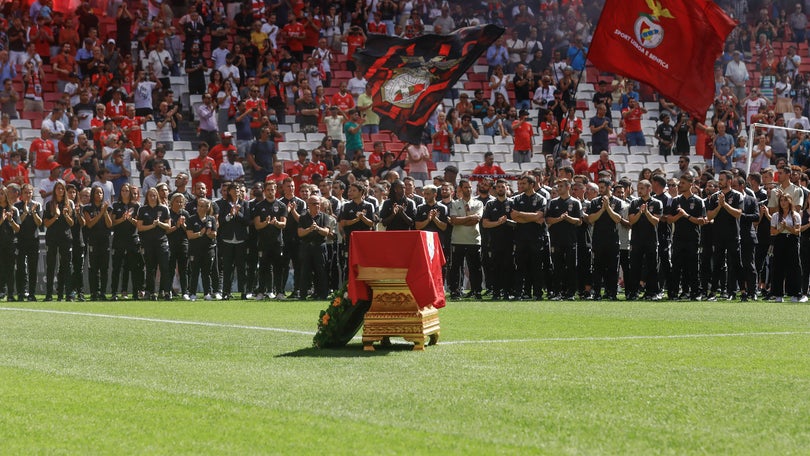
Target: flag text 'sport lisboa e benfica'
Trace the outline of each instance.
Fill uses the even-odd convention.
[[[713,1],[705,0],[607,0],[589,48],[588,57],[595,66],[601,70],[613,72],[648,84],[700,121],[704,121],[707,110],[713,99],[714,91],[713,66],[722,51],[726,37],[736,25]]]
[[[447,92],[490,45],[504,33],[504,28],[492,25],[461,28],[449,35],[426,35],[410,40],[374,34],[370,35],[364,49],[355,52],[354,58],[371,88],[374,110],[380,117],[380,128],[391,130],[404,142],[419,143],[428,120]]]

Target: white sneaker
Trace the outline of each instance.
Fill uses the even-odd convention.
[[[783,297],[776,297],[775,300],[775,302],[780,303],[784,302]]]
[[[209,301],[214,299],[211,294],[207,294],[204,296],[204,300]]]
[[[267,296],[268,299],[275,299],[276,295],[272,292],[269,292]]]
[[[185,292],[182,296],[182,299],[186,301],[190,301],[191,299],[191,297],[186,293]]]
[[[214,294],[214,299],[217,300],[222,300],[222,298],[223,298],[221,293],[218,292]]]
[[[799,301],[797,302],[804,303],[808,302],[808,297],[806,295],[802,295],[799,299]]]
[[[251,293],[246,293],[245,295],[245,299],[250,300],[250,299],[254,299],[254,295]]]
[[[192,301],[196,301],[197,299],[197,298],[196,294],[193,294],[189,296],[189,299]]]

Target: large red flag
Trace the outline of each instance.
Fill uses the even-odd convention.
[[[460,28],[449,35],[425,35],[410,40],[371,33],[364,48],[355,52],[354,57],[370,85],[374,111],[380,116],[380,128],[393,131],[402,141],[414,143],[419,142],[428,120],[447,92],[488,47],[503,33],[505,29],[492,25]]]
[[[711,0],[607,0],[588,52],[589,59],[599,69],[616,73],[649,84],[669,100],[673,101],[700,121],[704,121],[707,109],[712,102],[714,94],[713,66],[722,51],[725,38],[737,24]]]

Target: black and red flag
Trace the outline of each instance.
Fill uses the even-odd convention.
[[[403,142],[419,143],[428,120],[446,93],[489,46],[504,32],[503,28],[493,25],[460,28],[449,35],[424,35],[411,40],[374,34],[370,35],[364,48],[355,52],[354,58],[371,88],[374,110],[380,117],[380,128],[393,131]]]

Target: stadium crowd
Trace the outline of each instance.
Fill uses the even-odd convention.
[[[45,256],[45,299],[183,299],[272,298],[323,299],[344,281],[347,245],[353,230],[438,230],[448,262],[444,273],[450,298],[617,299],[621,287],[627,299],[756,299],[764,296],[805,302],[810,275],[810,206],[807,169],[810,164],[809,82],[802,58],[808,58],[805,5],[788,1],[717,2],[740,21],[715,67],[716,99],[704,124],[639,83],[601,72],[587,63],[587,48],[603,2],[568,0],[462,2],[426,0],[317,1],[81,1],[65,12],[48,0],[4,2],[0,38],[0,132],[2,171],[0,246],[9,261],[0,262],[1,285],[8,300],[34,300],[42,236]],[[402,143],[381,128],[365,79],[350,57],[374,33],[408,38],[487,22],[509,27],[434,112],[419,143]],[[649,152],[648,141],[658,145],[637,177],[622,171],[618,149]],[[460,160],[476,145],[505,144],[511,154],[487,149],[479,166],[459,171]],[[194,150],[176,156],[185,125],[195,125]],[[292,150],[296,157],[280,158],[295,138],[318,138],[317,145]],[[752,127],[755,142],[748,150],[744,140]],[[666,166],[669,155],[677,157],[678,168]],[[20,133],[37,129],[35,139]]]

